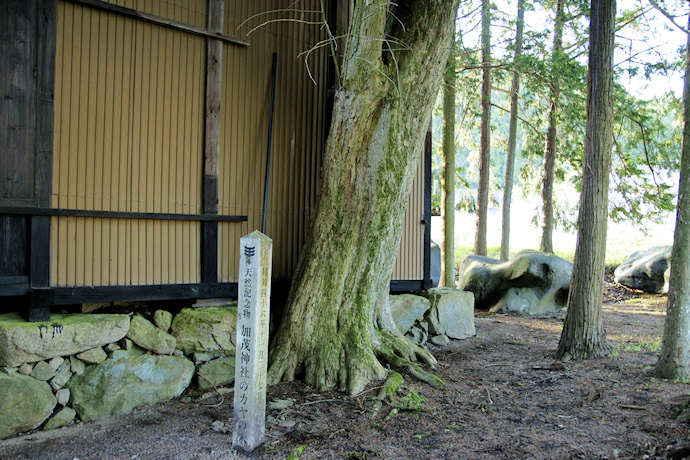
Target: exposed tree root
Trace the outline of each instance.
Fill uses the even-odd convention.
[[[396,368],[406,369],[409,374],[435,388],[446,388],[446,384],[435,375],[424,370],[417,362],[422,362],[432,367],[438,362],[429,351],[414,344],[398,332],[378,328],[373,331],[373,342],[370,347],[364,347],[362,341],[337,341],[319,346],[314,346],[308,356],[298,356],[294,351],[295,347],[290,344],[283,344],[274,348],[267,377],[268,385],[276,384],[282,381],[290,381],[302,375],[305,382],[320,391],[335,386],[351,394],[356,394],[362,391],[367,384],[373,380],[380,380],[386,377],[386,371],[380,362],[385,362]]]

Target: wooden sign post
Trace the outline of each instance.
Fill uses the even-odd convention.
[[[233,437],[233,447],[249,453],[263,442],[265,429],[266,379],[268,350],[268,336],[272,259],[272,240],[261,232],[255,231],[240,239],[240,252],[236,354]]]

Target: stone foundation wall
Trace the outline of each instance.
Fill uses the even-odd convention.
[[[53,315],[48,323],[28,323],[15,313],[0,315],[0,433],[0,439],[37,428],[52,429],[66,425],[77,419],[88,421],[108,416],[127,413],[140,404],[152,404],[175,398],[191,385],[195,385],[201,390],[232,384],[234,379],[235,330],[237,311],[236,304],[221,306],[183,309],[175,316],[164,310],[157,310],[150,318],[138,313],[128,315],[114,314],[91,314]]]

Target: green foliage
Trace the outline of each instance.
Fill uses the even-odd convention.
[[[539,30],[525,30],[523,55],[513,64],[514,13],[493,10],[494,29],[500,31],[492,46],[492,98],[491,195],[495,206],[505,175],[506,140],[508,136],[509,92],[512,69],[518,70],[521,76],[520,107],[519,112],[515,184],[526,195],[541,192],[541,174],[546,132],[546,116],[551,102],[557,105],[557,153],[555,182],[574,193],[567,196],[556,194],[553,201],[556,226],[569,230],[575,228],[578,211],[573,195],[579,191],[583,162],[587,107],[587,71],[589,0],[567,0],[565,10],[565,32],[562,52],[552,54],[554,23],[540,24]],[[674,209],[680,153],[682,121],[681,100],[672,94],[649,101],[637,99],[619,83],[615,86],[615,118],[609,213],[613,222],[628,221],[644,226],[645,222],[657,222]],[[474,212],[478,169],[481,70],[478,38],[472,42],[469,30],[479,27],[480,20],[476,2],[463,5],[460,12],[457,60],[456,165],[458,173],[457,209]],[[636,75],[669,75],[683,69],[682,48],[675,58],[649,53],[639,56],[633,53],[631,41],[624,36],[644,37],[654,32],[648,15],[653,8],[634,3],[619,12],[618,27],[625,32],[616,44],[628,53],[616,67],[616,81]],[[440,206],[440,173],[441,105],[439,101],[435,110],[434,128],[433,203]],[[553,18],[554,0],[528,3],[526,16],[536,9]],[[559,97],[551,99],[557,87]]]

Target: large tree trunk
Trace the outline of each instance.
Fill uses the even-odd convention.
[[[475,254],[487,256],[487,229],[490,175],[490,139],[491,93],[490,43],[491,33],[490,29],[491,21],[489,0],[482,0],[482,73],[483,77],[481,102],[482,106],[482,114],[480,130],[480,153],[477,201],[477,214],[474,250]]]
[[[324,160],[323,180],[318,207],[307,242],[303,248],[283,320],[271,348],[268,383],[300,377],[318,389],[335,386],[357,394],[370,380],[383,378],[387,372],[378,360],[385,360],[397,367],[406,366],[420,377],[429,377],[412,361],[419,359],[432,365],[436,361],[429,352],[412,344],[397,331],[393,322],[388,301],[389,284],[399,243],[407,199],[420,158],[423,142],[448,56],[458,0],[402,1],[396,4],[381,0],[356,3],[352,16],[340,87],[336,90],[332,122]],[[441,381],[430,376],[429,383],[441,385]]]
[[[542,172],[542,233],[540,245],[540,250],[544,252],[553,253],[553,232],[554,226],[553,203],[553,188],[557,141],[557,109],[560,92],[559,85],[559,79],[555,71],[558,67],[559,56],[562,51],[562,40],[564,24],[564,0],[558,0],[556,6],[554,37],[551,62],[552,80],[550,94],[550,104],[547,116],[547,128],[545,149]]]
[[[448,287],[455,288],[455,247],[454,243],[455,223],[455,177],[456,173],[455,158],[455,122],[456,102],[455,47],[453,42],[444,80],[443,117],[443,148],[444,166],[443,197],[443,223],[444,233],[443,256],[443,284]]]
[[[687,123],[690,118],[690,34],[685,57],[684,102],[684,123],[681,163],[681,175],[679,187],[677,210],[677,216],[671,265],[667,311],[662,346],[659,360],[656,366],[656,374],[664,378],[675,379],[690,378],[690,199],[690,128]],[[690,18],[688,25],[690,31]]]
[[[584,160],[578,224],[578,235],[566,318],[556,357],[564,360],[594,358],[607,355],[609,351],[601,319],[608,208],[608,189],[611,160],[613,114],[612,106],[613,90],[613,60],[615,15],[616,9],[615,0],[592,0],[591,7],[590,40],[588,82],[588,102]]]
[[[520,74],[518,70],[514,69],[512,74],[511,91],[511,105],[509,125],[508,147],[507,151],[505,177],[502,213],[502,234],[500,256],[501,260],[509,260],[510,254],[510,214],[514,176],[515,163],[518,111],[519,107],[518,102],[520,83]],[[522,52],[523,44],[524,16],[524,0],[518,0],[518,4],[516,32],[516,43],[514,59],[515,66]]]

